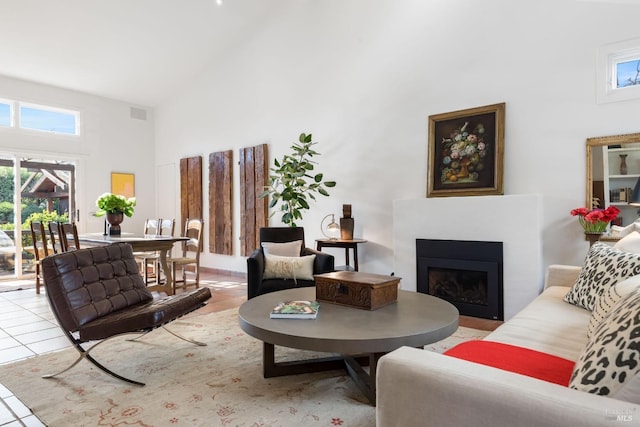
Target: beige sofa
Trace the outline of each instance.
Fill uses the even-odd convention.
[[[640,405],[621,400],[596,395],[487,366],[420,349],[403,347],[381,358],[377,374],[377,427],[428,426],[475,427],[488,426],[577,426],[640,425]],[[565,302],[561,299],[573,285],[582,267],[553,265],[548,269],[543,292],[523,310],[484,339],[528,348],[576,361],[587,342],[587,328],[592,314],[588,311]]]

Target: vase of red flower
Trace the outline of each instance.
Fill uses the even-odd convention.
[[[620,212],[618,208],[614,206],[610,206],[605,209],[594,209],[590,210],[586,208],[578,208],[571,211],[571,216],[577,216],[580,224],[582,227],[587,239],[591,244],[595,243],[606,230],[611,221],[617,218]]]

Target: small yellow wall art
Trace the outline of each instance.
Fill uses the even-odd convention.
[[[113,194],[120,195],[127,197],[127,198],[135,196],[135,175],[130,173],[123,173],[111,172],[111,191]]]

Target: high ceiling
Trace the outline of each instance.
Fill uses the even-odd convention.
[[[169,96],[210,62],[215,60],[235,44],[253,35],[262,22],[289,0],[223,0],[221,5],[212,0],[0,0],[0,75],[18,78],[121,100],[146,106],[154,106]]]
[[[225,51],[258,34],[265,22],[283,12],[284,8],[296,3],[303,4],[303,0],[0,0],[0,75],[18,78],[121,100],[145,106],[154,106],[171,95],[212,61],[223,60]],[[640,0],[573,0],[578,3],[583,2],[640,4]]]

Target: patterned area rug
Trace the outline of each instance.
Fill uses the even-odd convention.
[[[294,426],[303,425],[332,426],[375,426],[375,410],[342,371],[335,371],[267,379],[262,378],[262,343],[244,334],[238,326],[237,309],[191,317],[174,322],[171,329],[186,336],[209,343],[207,347],[198,347],[178,339],[160,328],[134,343],[120,337],[95,349],[94,357],[120,374],[147,383],[144,387],[132,386],[112,378],[83,361],[67,372],[54,379],[42,379],[41,375],[61,370],[75,360],[77,352],[69,349],[36,357],[19,362],[0,366],[0,382],[12,391],[48,426],[160,426],[177,425],[200,426]],[[441,351],[465,340],[485,336],[486,332],[460,327],[453,336],[428,347],[431,351]],[[276,348],[276,360],[326,356],[297,350]]]

